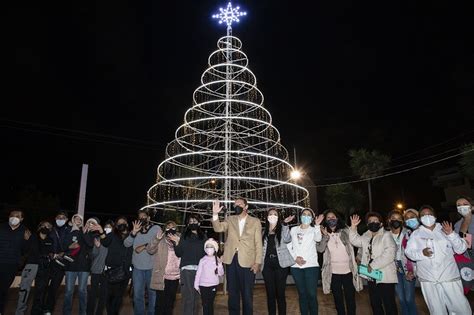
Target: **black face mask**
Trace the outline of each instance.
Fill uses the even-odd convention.
[[[196,231],[199,227],[199,224],[193,223],[192,224],[188,224],[188,228],[192,231]]]
[[[165,231],[166,235],[175,235],[176,233],[176,229],[169,229]]]
[[[234,211],[235,215],[239,215],[243,212],[243,208],[239,206],[234,206]]]
[[[395,229],[397,229],[401,227],[402,227],[403,223],[404,222],[396,220],[394,221],[390,221],[390,226]]]
[[[39,232],[45,235],[50,235],[48,234],[52,231],[51,230],[45,227],[43,227],[39,229]]]
[[[128,228],[128,224],[119,224],[118,226],[117,224],[117,229],[121,232],[123,232],[127,230]]]
[[[378,222],[372,222],[367,224],[368,229],[372,232],[377,232],[380,228],[380,223]]]
[[[148,223],[148,219],[144,218],[140,219],[139,220],[142,225],[143,227],[143,225],[147,225]]]

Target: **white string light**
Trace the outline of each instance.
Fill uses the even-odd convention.
[[[193,105],[184,113],[184,121],[176,130],[174,140],[167,145],[164,160],[157,166],[157,181],[148,191],[148,205],[143,208],[176,211],[183,214],[196,213],[206,216],[211,215],[211,203],[217,199],[228,205],[237,197],[245,197],[255,214],[273,207],[297,211],[309,205],[309,191],[296,183],[289,175],[296,170],[289,162],[289,155],[287,150],[281,143],[279,130],[272,124],[272,116],[264,106],[264,95],[258,88],[256,76],[248,67],[248,58],[242,51],[242,42],[236,37],[231,35],[231,25],[246,13],[229,3],[227,7],[212,17],[227,25],[227,36],[221,37],[217,42],[217,50],[211,53],[208,59],[208,67],[201,76],[201,84],[193,93]]]

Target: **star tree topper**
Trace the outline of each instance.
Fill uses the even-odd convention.
[[[238,22],[240,21],[239,17],[244,16],[248,13],[244,12],[240,12],[240,7],[238,6],[234,8],[233,9],[232,5],[230,1],[225,9],[221,8],[219,9],[221,13],[215,14],[211,17],[218,19],[219,19],[219,24],[226,23],[229,29],[230,28],[231,28],[233,22]]]

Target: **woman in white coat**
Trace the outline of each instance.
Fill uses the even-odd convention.
[[[462,254],[467,248],[466,242],[460,238],[458,234],[453,232],[453,228],[451,223],[445,222],[442,225],[436,222],[435,210],[430,206],[426,206],[421,207],[419,214],[422,226],[413,232],[407,244],[405,251],[406,256],[417,263],[417,268],[416,273],[421,285],[423,295],[431,315],[452,314],[472,314],[469,302],[464,295],[459,271],[453,254]]]
[[[372,311],[374,315],[396,315],[398,314],[395,296],[395,285],[398,281],[395,262],[396,250],[396,245],[390,232],[384,230],[382,216],[376,212],[369,212],[366,216],[366,221],[368,229],[363,235],[359,235],[357,231],[357,226],[361,221],[358,215],[351,216],[351,226],[349,234],[351,244],[356,247],[362,252],[361,259],[361,264],[367,266],[369,273],[373,270],[380,270],[382,273],[382,279],[375,281],[374,279],[368,278],[369,295]]]

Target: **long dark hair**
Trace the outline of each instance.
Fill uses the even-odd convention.
[[[192,219],[196,219],[198,222],[199,223],[201,222],[201,218],[198,216],[194,214],[192,214],[188,216],[187,220],[186,224],[187,223],[184,234],[184,239],[190,238],[192,234],[192,230],[189,227],[189,221]],[[200,226],[199,225],[197,230],[196,230],[198,238],[201,240],[203,240],[205,235],[204,234],[204,233]]]
[[[271,231],[270,230],[270,224],[267,219],[268,215],[269,212],[273,210],[274,211],[276,211],[278,219],[274,231],[275,231],[275,235],[278,241],[278,245],[279,244],[281,243],[281,234],[282,226],[281,221],[281,216],[279,212],[279,211],[274,208],[272,208],[268,210],[267,215],[265,218],[265,227],[264,232],[262,238],[262,240],[266,240],[264,239],[267,238]]]
[[[338,212],[334,210],[329,209],[325,211],[324,210],[323,216],[324,214],[324,219],[322,225],[322,226],[326,228],[329,233],[333,232],[332,230],[327,224],[326,220],[327,214],[332,213],[336,216],[337,220],[337,224],[335,228],[334,232],[337,232],[346,227],[346,224],[344,218]]]

